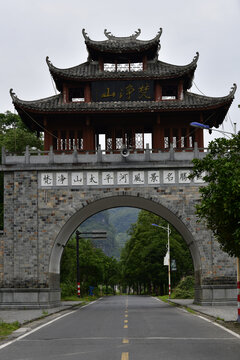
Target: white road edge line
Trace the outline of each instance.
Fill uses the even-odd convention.
[[[200,315],[196,314],[191,314],[194,316],[196,316],[206,321],[207,322],[209,322],[218,327],[219,327],[225,331],[229,333],[235,337],[239,339],[240,339],[240,335],[231,330],[230,330],[219,324],[215,322]],[[162,302],[162,300],[152,296],[152,298],[158,301]],[[187,311],[184,309],[180,308],[179,309]]]
[[[74,310],[70,312],[62,315],[57,318],[50,321],[46,323],[41,325],[34,329],[20,336],[19,337],[4,344],[0,345],[0,350],[22,339],[28,336],[44,327],[49,325],[53,323],[58,320],[62,319],[62,318],[71,314],[72,314],[78,310]],[[102,299],[102,297],[98,299],[83,306],[78,309],[79,310],[80,310],[95,303],[96,302]]]

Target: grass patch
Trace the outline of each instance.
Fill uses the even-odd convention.
[[[186,311],[187,311],[192,314],[197,314],[196,311],[195,311],[192,309],[188,307],[185,307]]]
[[[1,321],[0,324],[0,338],[1,340],[8,336],[9,335],[14,331],[18,329],[20,327],[20,323],[18,321],[11,323],[6,323]]]
[[[60,299],[63,301],[77,301],[88,302],[93,301],[99,298],[100,297],[95,296],[91,296],[81,297],[79,299],[79,297],[75,295],[70,295],[72,296],[65,296]]]
[[[158,298],[164,302],[168,303],[169,296],[168,295],[164,295],[162,296],[158,296]]]

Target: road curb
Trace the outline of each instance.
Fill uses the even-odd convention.
[[[212,315],[210,315],[200,311],[200,310],[194,308],[189,305],[180,304],[173,301],[170,300],[172,299],[166,299],[166,302],[173,306],[175,306],[183,309],[192,314],[200,317],[213,323],[213,324],[222,328],[226,331],[231,333],[235,336],[240,339],[240,333],[237,332],[229,328],[228,322],[229,323],[236,323],[233,321],[226,321],[219,319],[216,317]],[[188,310],[190,309],[191,311]]]

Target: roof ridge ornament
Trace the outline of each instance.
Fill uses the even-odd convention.
[[[17,98],[16,94],[13,90],[12,87],[9,92],[10,92],[10,95],[12,99],[13,100]]]
[[[110,31],[107,31],[107,29],[104,29],[104,35],[110,40],[127,39],[136,40],[137,38],[141,33],[141,29],[139,28],[135,33],[128,37],[117,37],[113,35]]]
[[[85,39],[86,40],[90,40],[90,39],[87,33],[83,27],[82,32],[83,36]]]
[[[193,62],[197,62],[199,58],[199,52],[196,52],[196,54],[193,59]]]
[[[163,29],[161,28],[159,28],[159,30],[156,36],[157,39],[158,37],[158,40],[161,36]]]
[[[50,66],[48,67],[52,66],[52,62],[50,60],[48,55],[46,58],[47,65]]]
[[[233,87],[232,85],[229,95],[232,95],[232,97],[235,93],[237,89],[237,87],[236,83],[233,83]]]

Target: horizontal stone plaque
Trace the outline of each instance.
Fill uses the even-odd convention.
[[[164,170],[155,169],[151,170],[143,170],[135,171],[137,170],[125,171],[74,171],[52,172],[42,172],[40,175],[40,187],[54,187],[69,186],[73,187],[82,186],[116,186],[120,185],[125,186],[158,186],[170,184],[187,184],[194,183],[199,184],[204,183],[203,178],[204,174],[200,177],[190,181],[189,176],[191,172],[189,169],[169,170]]]

